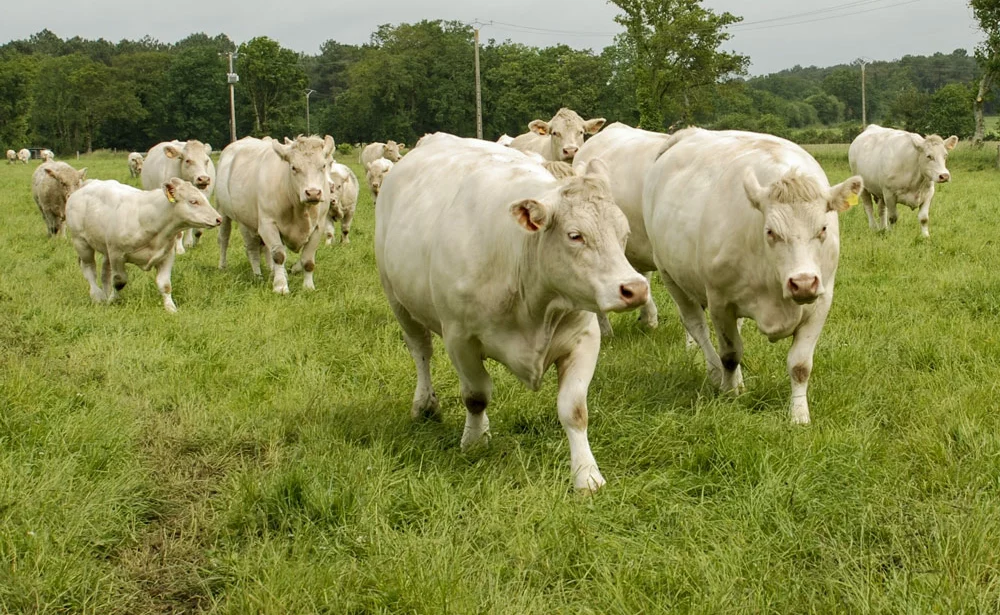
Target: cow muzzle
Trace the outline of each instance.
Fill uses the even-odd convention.
[[[316,203],[322,200],[322,190],[313,188],[304,190],[304,201],[310,203]]]
[[[575,157],[579,147],[573,146],[567,146],[562,148],[562,157],[564,161],[572,161]]]
[[[204,190],[208,188],[211,183],[211,178],[207,176],[200,176],[195,179],[194,185],[200,190]]]
[[[948,172],[944,172],[939,174],[936,180],[939,183],[946,183],[950,181],[950,173]]]
[[[785,289],[786,297],[791,299],[800,305],[814,303],[823,293],[823,288],[819,276],[808,273],[803,274],[797,274],[788,278],[785,285]]]
[[[649,286],[645,277],[618,284],[617,295],[612,305],[602,307],[602,311],[611,311],[618,312],[631,310],[646,304],[649,298]]]

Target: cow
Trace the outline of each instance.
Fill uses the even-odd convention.
[[[604,118],[585,120],[574,111],[562,107],[548,123],[537,118],[528,124],[529,132],[518,136],[511,141],[507,146],[523,151],[540,153],[546,160],[572,162],[577,152],[584,142],[585,135],[593,135],[600,131],[606,122]]]
[[[639,129],[615,122],[585,142],[576,155],[574,165],[579,167],[598,157],[609,167],[614,201],[628,219],[630,230],[629,242],[626,247],[626,255],[632,265],[641,272],[655,272],[656,268],[650,243],[643,218],[643,190],[647,173],[669,140],[669,135]],[[649,300],[639,311],[639,321],[650,328],[658,327],[658,310],[651,294]],[[613,332],[607,316],[599,313],[599,322],[603,336],[611,336]]]
[[[379,158],[371,163],[367,168],[366,175],[366,180],[374,198],[378,197],[380,188],[385,178],[394,166],[392,162],[384,158]]]
[[[54,154],[51,150],[47,149],[42,149],[40,152],[40,157],[43,162],[49,162],[54,160]]]
[[[17,152],[17,159],[23,164],[27,165],[28,161],[31,157],[31,152],[27,148],[23,148]]]
[[[918,134],[874,125],[868,126],[851,144],[848,155],[851,172],[861,176],[865,182],[861,196],[871,229],[886,230],[898,220],[897,203],[902,203],[913,209],[919,208],[918,215],[922,237],[929,237],[929,208],[935,192],[935,184],[949,182],[952,177],[946,166],[947,155],[956,145],[959,139],[954,135],[944,139],[937,135],[923,137]],[[878,202],[879,220],[874,217],[873,201]]]
[[[196,140],[186,141],[166,141],[155,145],[148,151],[140,172],[141,183],[144,190],[157,189],[160,185],[172,177],[178,177],[193,184],[205,194],[206,199],[211,200],[215,185],[216,170],[210,156],[212,151],[212,145]],[[201,229],[190,228],[184,238],[178,237],[176,254],[184,254],[186,247],[193,247],[197,244],[201,234]]]
[[[406,156],[387,178],[376,204],[375,253],[380,279],[417,370],[417,381],[410,415],[415,419],[438,417],[439,403],[430,379],[431,333],[439,334],[460,379],[462,397],[467,413],[461,444],[464,451],[489,441],[489,422],[485,411],[492,395],[492,382],[482,362],[489,357],[503,364],[529,388],[538,391],[548,367],[555,365],[559,374],[558,415],[569,439],[571,469],[575,488],[595,490],[605,483],[587,440],[587,391],[596,366],[601,340],[594,312],[632,309],[645,303],[649,288],[646,279],[628,264],[623,249],[628,233],[627,220],[613,204],[603,165],[597,161],[584,169],[584,175],[557,180],[539,164],[499,144],[476,139],[464,139],[440,133]]]
[[[8,164],[14,164],[18,160],[17,156],[17,152],[12,149],[8,149],[6,152],[6,156]]]
[[[366,169],[373,162],[381,158],[384,158],[394,163],[398,161],[401,157],[400,150],[404,148],[405,144],[390,140],[385,143],[377,142],[368,144],[361,152],[359,157],[359,161]]]
[[[796,425],[810,422],[807,393],[815,348],[831,306],[839,254],[838,213],[846,211],[864,184],[858,175],[831,187],[821,166],[799,146],[774,136],[736,131],[711,131],[691,127],[674,134],[650,170],[643,193],[643,215],[656,266],[679,310],[686,329],[702,349],[710,378],[724,391],[738,392],[744,388],[740,366],[743,348],[737,319],[751,317],[770,342],[793,336],[786,367],[791,381],[790,419]],[[717,333],[718,351],[712,346],[705,318],[706,308]]]
[[[360,188],[358,179],[352,170],[345,165],[333,162],[328,172],[328,176],[330,203],[329,214],[326,225],[326,244],[331,245],[336,230],[333,223],[339,220],[341,229],[341,243],[350,243],[349,234],[356,207]]]
[[[159,189],[146,191],[111,180],[92,180],[71,195],[66,204],[66,219],[84,276],[90,286],[90,296],[94,302],[113,301],[129,280],[124,264],[131,263],[145,270],[156,268],[156,281],[166,311],[172,313],[178,310],[172,298],[171,272],[174,261],[177,233],[191,227],[204,228],[218,226],[221,222],[221,216],[210,204],[202,191],[187,181],[174,177],[165,182]],[[102,287],[98,285],[95,255],[98,251],[103,254]]]
[[[131,152],[128,157],[128,166],[131,179],[132,178],[140,177],[143,168],[144,160],[142,154],[138,152]]]
[[[273,272],[272,286],[275,293],[288,294],[289,288],[285,267],[286,248],[302,254],[293,272],[301,268],[305,273],[304,289],[314,290],[315,253],[324,233],[329,206],[329,190],[327,174],[335,144],[333,137],[299,136],[290,143],[246,137],[227,146],[220,157],[217,202],[224,219],[219,234],[220,258],[219,267],[225,269],[232,219],[239,224],[247,255],[254,275],[260,276],[261,246],[266,248],[266,258]]]
[[[86,178],[86,168],[78,171],[65,162],[44,162],[35,169],[32,179],[32,196],[44,219],[50,237],[64,234],[64,228],[66,217],[66,203],[69,196],[83,185]]]
[[[514,137],[512,137],[507,134],[503,134],[498,138],[496,142],[501,145],[508,146],[514,141]]]

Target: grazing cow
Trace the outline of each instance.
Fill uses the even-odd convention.
[[[111,180],[106,181],[92,180],[71,195],[66,206],[67,221],[84,276],[90,285],[90,296],[94,302],[113,301],[129,279],[124,264],[131,263],[145,270],[156,267],[156,284],[163,298],[164,309],[175,313],[177,309],[172,299],[171,271],[174,260],[177,233],[191,227],[204,228],[217,226],[222,222],[219,214],[209,203],[203,192],[188,182],[175,177],[164,183],[159,189],[146,191]],[[95,252],[103,253],[102,287],[98,285]]]
[[[32,196],[45,221],[50,238],[62,234],[66,218],[66,203],[69,196],[83,185],[86,175],[86,168],[78,171],[64,162],[45,162],[34,170],[32,181]]]
[[[647,174],[671,136],[634,128],[621,123],[614,123],[584,143],[577,154],[574,163],[577,168],[598,157],[608,166],[614,200],[628,220],[631,233],[626,248],[626,255],[632,265],[641,272],[651,272],[656,270],[652,249],[643,218],[643,191]],[[651,294],[648,303],[640,309],[639,321],[651,328],[658,327],[658,310]],[[602,335],[612,336],[612,327],[606,315],[598,314]]]
[[[193,184],[205,194],[206,199],[211,200],[215,185],[216,170],[210,156],[212,151],[211,145],[195,140],[162,142],[154,146],[148,151],[140,172],[142,187],[146,190],[155,189],[172,177],[178,177]],[[183,254],[186,247],[195,247],[201,235],[201,228],[188,230],[185,238],[178,237],[176,254]]]
[[[514,137],[512,137],[507,134],[503,134],[498,138],[496,142],[501,145],[508,146],[514,141]]]
[[[873,125],[868,126],[851,144],[848,154],[851,171],[864,179],[864,189],[861,194],[870,227],[875,230],[886,230],[898,220],[897,203],[902,203],[913,209],[919,208],[918,216],[922,237],[929,237],[929,208],[935,192],[935,184],[949,182],[951,177],[946,165],[948,154],[956,145],[959,139],[956,135],[943,140],[938,134],[924,137],[914,133]],[[875,220],[872,200],[878,203],[880,221]]]
[[[289,144],[247,137],[231,144],[224,149],[220,158],[217,202],[224,219],[219,234],[220,257],[219,268],[225,268],[232,220],[238,221],[253,274],[260,276],[261,245],[266,248],[266,258],[273,271],[273,291],[286,295],[289,291],[285,267],[286,248],[303,253],[294,270],[301,266],[305,274],[304,289],[314,290],[315,253],[324,233],[329,206],[329,190],[327,174],[335,143],[332,137],[300,136]]]
[[[141,177],[144,161],[142,154],[138,152],[131,152],[128,157],[128,166],[131,178]]]
[[[51,150],[47,149],[40,150],[40,158],[45,162],[49,162],[54,160],[54,154]]]
[[[606,122],[604,118],[585,120],[574,111],[567,108],[561,108],[549,122],[537,119],[529,123],[528,127],[530,131],[513,139],[508,146],[526,152],[537,152],[547,160],[572,162],[577,152],[584,142],[585,134],[592,135],[600,131]]]
[[[361,164],[366,168],[373,162],[381,158],[385,158],[391,162],[397,162],[401,157],[400,150],[404,148],[405,144],[390,140],[386,143],[376,142],[369,144],[363,149],[359,157]]]
[[[8,149],[6,152],[6,156],[8,164],[14,164],[17,160],[17,152],[12,149]]]
[[[587,393],[601,346],[595,311],[634,309],[646,301],[648,282],[626,262],[623,249],[628,232],[626,219],[613,204],[603,166],[598,161],[584,170],[584,175],[557,180],[540,165],[496,143],[439,134],[408,154],[388,177],[376,205],[375,255],[383,287],[417,369],[417,382],[411,413],[414,418],[435,417],[440,409],[430,378],[431,332],[439,334],[458,374],[467,415],[461,443],[464,450],[489,438],[486,410],[492,394],[492,383],[482,361],[489,357],[503,364],[532,390],[538,390],[549,367],[556,364],[559,379],[558,414],[569,439],[571,469],[576,488],[597,490],[604,482],[587,440]]]
[[[393,162],[383,158],[379,158],[371,163],[367,168],[366,176],[366,180],[372,193],[374,198],[378,197],[380,188],[386,176],[393,167]]]
[[[725,391],[740,391],[743,386],[740,366],[743,348],[737,319],[751,317],[771,343],[793,335],[786,363],[791,383],[790,417],[793,423],[809,423],[807,388],[815,348],[832,303],[839,252],[838,213],[846,210],[862,187],[862,178],[855,176],[831,188],[822,167],[799,146],[774,136],[736,131],[710,131],[690,127],[675,134],[649,172],[643,196],[644,221],[658,270],[677,305],[686,329],[703,350],[710,378]],[[719,352],[712,346],[705,319],[706,308],[715,327]]]
[[[24,149],[19,150],[17,154],[17,159],[23,164],[27,164],[31,157],[31,152],[26,148],[22,148]]]
[[[326,244],[330,245],[335,235],[335,229],[334,222],[340,221],[342,243],[350,243],[349,234],[356,207],[360,188],[358,179],[352,170],[345,165],[333,162],[328,173],[330,201],[329,215],[326,224]]]

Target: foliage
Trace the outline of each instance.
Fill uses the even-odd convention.
[[[238,50],[242,88],[251,103],[254,116],[254,135],[263,136],[282,129],[289,133],[290,116],[287,112],[293,101],[300,101],[304,107],[304,96],[308,81],[304,70],[299,66],[297,54],[265,36],[260,36],[240,45]]]
[[[975,129],[975,122],[971,112],[973,100],[973,95],[968,86],[961,84],[950,84],[941,88],[931,96],[926,119],[926,126],[923,132],[940,134],[944,137],[956,135],[964,139],[972,136]]]

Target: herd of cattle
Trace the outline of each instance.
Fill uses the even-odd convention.
[[[435,417],[440,409],[430,375],[432,332],[439,335],[458,374],[466,415],[462,449],[488,441],[492,384],[483,360],[501,362],[527,386],[536,391],[550,365],[558,371],[558,415],[568,437],[574,487],[593,490],[605,483],[587,441],[587,395],[603,337],[612,334],[605,313],[639,309],[641,323],[655,328],[659,316],[649,288],[648,274],[658,272],[677,306],[690,342],[701,347],[710,379],[725,392],[743,390],[741,320],[750,317],[770,341],[793,337],[786,363],[791,384],[790,416],[793,423],[809,423],[807,392],[814,351],[831,306],[839,257],[838,215],[861,199],[873,230],[896,222],[898,202],[915,208],[925,237],[935,184],[951,180],[945,160],[958,141],[869,125],[852,144],[848,154],[853,177],[832,187],[818,162],[798,145],[768,134],[688,128],[666,135],[590,118],[562,108],[550,121],[534,120],[526,134],[493,142],[438,133],[426,135],[403,157],[396,142],[369,144],[359,155],[375,200],[375,254],[381,283],[416,367],[413,418]],[[33,174],[33,196],[53,237],[68,226],[93,301],[111,301],[127,282],[126,263],[154,269],[166,310],[175,312],[169,276],[176,255],[197,244],[201,229],[219,226],[220,268],[225,268],[232,221],[237,221],[253,273],[261,275],[261,257],[271,271],[273,291],[288,294],[287,249],[302,254],[291,271],[304,273],[304,289],[314,289],[315,252],[324,235],[330,244],[338,221],[346,244],[359,192],[359,180],[349,168],[334,161],[334,139],[301,135],[293,140],[243,138],[222,150],[216,174],[210,146],[195,140],[166,142],[128,158],[130,176],[140,178],[143,190],[111,180],[85,180],[85,172],[61,162],[46,161]],[[717,332],[717,347],[711,343],[705,311]],[[100,281],[94,256],[104,254]],[[8,151],[9,162],[20,160],[18,152]]]

